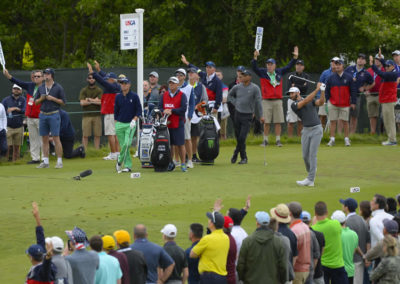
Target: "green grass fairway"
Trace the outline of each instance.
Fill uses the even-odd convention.
[[[148,225],[149,239],[161,244],[161,228],[168,223],[174,223],[178,229],[178,244],[185,248],[190,245],[187,238],[189,224],[193,222],[207,223],[205,212],[210,210],[215,199],[222,198],[225,206],[223,212],[232,207],[243,207],[248,194],[252,195],[251,209],[242,224],[249,234],[255,229],[254,215],[256,211],[263,210],[267,211],[278,203],[296,201],[302,202],[304,208],[312,213],[314,203],[320,200],[327,201],[329,213],[341,208],[338,198],[355,197],[358,201],[370,200],[374,193],[380,193],[387,196],[394,196],[400,192],[400,153],[398,147],[383,147],[379,145],[354,145],[350,148],[339,145],[329,149],[323,143],[319,150],[316,188],[303,188],[296,185],[295,181],[306,178],[300,144],[290,144],[280,148],[271,145],[266,148],[268,165],[264,166],[264,148],[256,145],[248,147],[249,165],[230,165],[230,157],[233,150],[232,146],[221,147],[221,152],[214,166],[198,166],[183,174],[178,167],[173,173],[156,173],[151,169],[141,169],[136,158],[134,162],[134,172],[141,172],[141,179],[131,179],[128,174],[116,174],[113,161],[104,161],[90,152],[86,159],[64,160],[64,168],[60,170],[54,169],[55,161],[51,160],[51,169],[37,169],[33,166],[22,164],[0,166],[1,209],[0,228],[1,251],[0,262],[0,283],[22,283],[31,265],[24,252],[35,240],[35,223],[31,213],[31,201],[38,201],[43,225],[47,236],[59,235],[66,240],[65,230],[71,229],[76,225],[84,229],[89,236],[96,234],[109,234],[118,229],[124,228],[130,232],[135,224],[142,223]],[[93,175],[76,182],[72,177],[87,169],[93,169]],[[358,193],[349,193],[352,186],[359,186],[362,191]]]

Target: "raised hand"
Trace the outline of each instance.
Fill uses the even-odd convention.
[[[298,46],[295,46],[292,55],[293,53],[293,58],[296,59],[298,58],[299,53]]]
[[[248,211],[251,205],[251,195],[248,195],[247,199],[246,200],[244,210]],[[264,119],[263,117],[262,120]]]
[[[101,70],[100,65],[97,61],[98,60],[94,60],[95,66],[95,68],[97,71],[98,72]]]
[[[219,212],[220,212],[220,210],[224,207],[222,203],[222,199],[216,199],[216,201],[214,203],[213,210]]]
[[[8,79],[10,80],[12,77],[9,73],[7,69],[5,68],[4,67],[3,72],[4,76]]]
[[[189,65],[189,63],[186,58],[184,54],[181,55],[181,60],[183,64],[188,65]]]
[[[257,60],[257,58],[259,55],[260,54],[258,50],[255,50],[253,55],[255,60],[256,58]]]

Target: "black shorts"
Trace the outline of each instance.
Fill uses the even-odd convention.
[[[197,124],[193,124],[192,122],[191,127],[191,136],[194,137],[192,136],[196,137],[200,136],[200,131],[198,122]]]
[[[181,146],[185,144],[184,128],[183,125],[176,128],[169,128],[170,137],[170,141],[171,145]]]

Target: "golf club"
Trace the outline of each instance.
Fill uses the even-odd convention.
[[[291,75],[288,77],[289,81],[292,77],[298,79],[308,82],[313,84],[317,84],[315,83],[317,82],[309,80],[305,78],[300,77],[295,75]]]
[[[264,143],[264,166],[268,165],[267,164],[266,157],[266,143]]]

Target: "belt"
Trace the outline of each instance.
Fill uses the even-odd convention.
[[[263,98],[263,100],[270,100],[268,101],[277,100],[282,100],[282,98]]]
[[[47,115],[51,115],[59,112],[59,110],[55,110],[57,111],[47,112],[40,111],[41,114]]]

